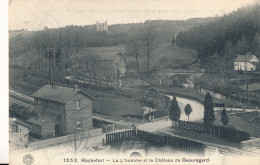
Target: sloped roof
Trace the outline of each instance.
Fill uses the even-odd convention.
[[[238,55],[238,57],[233,61],[238,62],[248,62],[255,56],[251,54],[247,54],[245,55]]]
[[[26,122],[16,118],[9,118],[9,125],[12,125],[16,123],[20,124],[29,128],[31,127],[30,124],[29,124]]]
[[[38,113],[38,117],[32,117],[26,120],[26,122],[37,125],[41,126],[46,123],[49,122],[59,116],[57,115],[59,114],[57,114],[50,112],[45,111],[43,112],[39,114]]]
[[[32,97],[48,100],[50,100],[63,103],[67,102],[69,99],[79,92],[81,92],[92,99],[94,98],[94,97],[83,91],[78,89],[74,90],[74,88],[63,87],[53,86],[53,87],[50,85],[46,85],[44,86],[34,93],[33,92]]]

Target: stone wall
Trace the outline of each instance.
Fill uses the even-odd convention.
[[[63,143],[65,143],[70,141],[75,138],[73,137],[76,135],[72,134],[74,135],[69,135],[56,138],[54,138],[37,142],[32,143],[28,144],[28,147],[34,150],[35,149],[43,148],[46,147],[56,145]],[[90,131],[82,132],[77,134],[76,137],[77,140],[80,139],[96,136],[102,134],[102,130],[100,127],[99,129],[95,129]]]
[[[75,132],[76,124],[77,121],[81,121],[82,123],[82,130],[87,131],[87,130],[91,130],[93,126],[92,121],[92,100],[88,97],[87,97],[83,94],[79,92],[80,93],[78,93],[68,101],[67,101],[65,105],[66,113],[66,126],[67,134],[71,134]],[[77,107],[77,101],[80,101],[80,107],[78,110]]]
[[[245,150],[250,150],[250,151],[254,150],[258,150],[259,152],[260,148],[260,138],[254,138],[256,139],[252,139],[245,141],[244,141],[240,143],[240,147]]]

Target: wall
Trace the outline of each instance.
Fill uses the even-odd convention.
[[[61,115],[60,122],[59,120],[60,126],[61,135],[65,135],[67,134],[66,127],[66,121],[65,104],[60,103],[48,100],[39,99],[35,98],[34,100],[35,108],[38,113],[42,111],[46,111],[47,110],[54,113]],[[42,103],[45,102],[44,104]],[[57,122],[56,124],[58,124]],[[53,134],[52,132],[51,134]]]
[[[34,136],[37,136],[37,138],[42,138],[41,133],[41,126],[35,125],[36,124],[31,124],[30,132],[31,130],[30,134]]]
[[[235,62],[234,66],[234,70],[246,70],[247,68],[247,71],[251,71],[251,67],[254,72],[256,70],[256,66],[252,65],[250,62],[246,62],[246,66],[245,67],[245,62]]]
[[[210,93],[212,97],[219,99],[223,99],[227,100],[228,98],[225,96],[221,94],[213,92],[213,91],[208,90],[201,88],[200,91],[201,93],[206,95],[207,91],[208,92]]]
[[[24,146],[28,143],[29,137],[29,128],[26,127],[20,124],[16,123],[12,124],[18,126],[18,133],[12,133],[12,126],[10,123],[9,128],[9,141],[10,145],[13,145],[14,147],[18,147],[18,148],[22,146]]]
[[[260,138],[257,138],[253,139],[241,142],[240,145],[242,149],[247,150],[251,150],[249,151],[255,150],[259,150],[260,148]]]
[[[73,135],[69,135],[56,138],[54,138],[37,142],[32,143],[28,144],[28,147],[32,149],[37,149],[46,147],[56,145],[63,143],[65,143],[71,141],[73,138],[74,140],[74,133]],[[89,131],[79,133],[76,135],[77,139],[82,139],[84,138],[97,136],[103,133],[101,128],[98,129],[96,129]]]
[[[76,125],[76,121],[79,120],[83,121],[82,122],[82,130],[85,131],[92,129],[93,126],[92,121],[92,100],[87,96],[79,92],[68,101],[67,101],[65,105],[66,113],[66,124],[67,134],[71,134],[75,132]],[[80,100],[80,109],[77,109],[77,100]]]
[[[46,109],[51,112],[58,114],[60,114],[62,110],[63,111],[65,109],[64,104],[58,102],[42,99],[38,99],[36,98],[34,99],[35,109],[39,111],[45,110],[43,111],[47,110]]]
[[[42,139],[45,139],[50,138],[55,136],[55,125],[58,124],[59,124],[60,118],[58,117],[45,123],[41,126],[42,135]]]

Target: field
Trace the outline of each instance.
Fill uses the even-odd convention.
[[[151,57],[150,62],[151,68],[161,68],[159,69],[171,68],[182,67],[190,64],[195,61],[197,57],[197,53],[195,50],[189,49],[184,49],[171,45],[171,43],[159,43],[154,50]],[[115,59],[117,53],[120,52],[124,54],[126,45],[124,43],[123,45],[119,45],[110,47],[95,47],[81,48],[81,50],[75,55],[79,58],[83,58],[86,57],[90,55],[94,55],[98,56],[102,59],[111,60]],[[127,67],[131,68],[135,68],[136,66],[136,62],[133,56],[126,56]],[[139,68],[146,68],[146,63],[147,57],[143,54],[139,59]]]
[[[83,58],[89,55],[89,54],[93,54],[101,57],[101,59],[108,60],[112,60],[117,56],[115,55],[119,52],[122,52],[122,54],[125,50],[125,45],[123,44],[121,45],[114,46],[108,47],[90,47],[80,48],[80,51],[76,54],[79,58]]]

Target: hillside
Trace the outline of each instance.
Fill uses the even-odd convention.
[[[152,54],[151,61],[151,67],[154,68],[160,69],[173,68],[178,68],[186,66],[195,61],[197,57],[197,51],[188,48],[184,49],[177,47],[171,45],[171,43],[157,43],[156,48]],[[76,54],[77,58],[88,58],[88,57],[90,53],[94,54],[102,59],[109,60],[114,60],[116,57],[117,52],[121,52],[124,53],[125,51],[126,44],[121,44],[121,45],[106,47],[89,47],[83,48]],[[127,68],[135,68],[136,66],[134,57],[130,56],[126,56],[126,60]],[[143,55],[139,57],[140,64],[140,68],[145,68],[146,66],[146,57],[147,56]]]
[[[44,30],[38,31],[17,30],[9,32],[9,56],[11,64],[28,65],[34,64],[38,60],[46,59],[48,52],[47,50],[51,47],[59,53],[61,59],[65,59],[69,55],[79,55],[84,54],[84,57],[92,57],[102,59],[114,57],[118,51],[124,52],[125,48],[125,44],[127,44],[137,37],[142,38],[148,29],[152,29],[156,39],[157,48],[153,53],[152,66],[158,65],[161,69],[160,62],[167,62],[166,67],[179,67],[179,64],[184,65],[189,63],[194,60],[193,58],[188,62],[181,63],[181,60],[174,60],[175,57],[181,57],[185,60],[197,55],[194,51],[184,50],[169,45],[173,36],[179,32],[185,30],[187,30],[193,27],[214,22],[220,18],[197,18],[183,21],[159,20],[149,20],[143,23],[120,24],[110,25],[108,33],[96,32],[95,25],[75,26],[71,25],[57,29],[49,29],[47,26]],[[134,65],[134,61],[130,58],[128,67]],[[186,57],[185,52],[189,52]]]
[[[152,29],[156,35],[156,39],[158,43],[171,42],[172,37],[174,37],[178,32],[190,29],[192,27],[210,23],[215,21],[220,18],[197,18],[195,19],[190,19],[183,21],[159,20],[151,20],[141,23],[121,24],[109,25],[109,29],[108,33],[104,33],[96,32],[95,25],[76,26],[72,25],[64,27],[57,29],[50,29],[47,27],[43,30],[39,31],[35,31],[17,30],[9,32],[10,57],[15,58],[33,58],[32,54],[44,55],[48,47],[58,48],[62,48],[64,52],[71,54],[76,52],[82,48],[91,47],[110,46],[114,46],[128,43],[134,38],[143,36],[144,33],[146,33],[147,29]]]
[[[260,57],[260,8],[259,4],[254,6],[244,7],[239,9],[228,15],[223,16],[220,20],[210,23],[206,25],[202,25],[194,27],[186,31],[178,33],[177,37],[171,41],[181,47],[187,47],[198,50],[198,56],[205,66],[212,67],[209,63],[212,61],[222,61],[218,63],[226,64],[227,68],[231,69],[233,65],[232,60],[239,54],[245,54],[246,52],[250,52]]]

